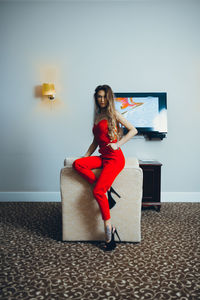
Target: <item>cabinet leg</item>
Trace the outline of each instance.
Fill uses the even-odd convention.
[[[160,212],[161,206],[159,205],[155,205],[157,206],[154,206],[156,211],[159,212]]]

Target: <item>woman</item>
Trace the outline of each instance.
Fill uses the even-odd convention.
[[[95,114],[93,130],[94,138],[92,143],[89,147],[84,157],[75,160],[73,164],[74,169],[90,183],[94,185],[93,194],[99,205],[103,221],[104,221],[105,237],[105,250],[113,250],[116,246],[114,237],[115,233],[118,235],[116,229],[111,224],[110,212],[108,199],[106,196],[106,192],[108,191],[109,200],[112,200],[111,192],[115,192],[111,186],[114,180],[124,167],[125,163],[125,159],[120,147],[138,133],[137,132],[136,128],[125,119],[120,113],[115,110],[113,90],[107,85],[100,85],[95,90],[94,97],[96,110]],[[119,124],[121,124],[127,128],[128,133],[120,139],[120,128]],[[97,168],[103,168],[98,179],[91,170]],[[91,156],[91,155],[99,145],[100,156]]]

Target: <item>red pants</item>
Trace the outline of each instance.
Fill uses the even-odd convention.
[[[104,155],[98,156],[93,156],[85,157],[75,160],[73,164],[74,169],[83,177],[90,183],[92,184],[96,182],[95,186],[93,190],[93,194],[99,205],[103,220],[107,220],[110,219],[110,213],[108,200],[105,194],[110,187],[117,176],[124,167],[125,163],[124,156],[120,148],[119,150],[111,150]],[[91,170],[96,168],[102,168],[101,174],[98,179],[95,175]]]

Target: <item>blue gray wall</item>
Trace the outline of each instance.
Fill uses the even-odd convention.
[[[136,1],[0,1],[0,30],[1,34],[0,53],[0,75],[1,89],[0,122],[0,191],[5,192],[59,192],[59,173],[65,157],[69,156],[76,157],[84,154],[92,140],[93,94],[95,87],[100,84],[109,84],[115,92],[125,92],[129,91],[140,92],[168,92],[168,136],[162,141],[148,141],[143,138],[134,138],[121,147],[126,157],[133,156],[144,159],[156,159],[162,162],[162,189],[164,201],[171,200],[170,195],[185,195],[186,200],[197,200],[200,194],[200,187],[198,176],[200,145],[199,139],[200,119],[200,0],[174,0],[164,1],[152,0]],[[54,81],[57,92],[56,100],[52,103],[42,101],[37,92],[37,87],[47,81]]]

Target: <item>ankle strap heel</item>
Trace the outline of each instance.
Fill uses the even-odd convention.
[[[114,232],[117,236],[120,242],[121,242],[121,240],[118,233],[116,227]]]
[[[110,192],[115,194],[120,198],[122,197],[114,190],[112,186],[111,185]]]
[[[108,227],[109,231],[110,235],[111,233],[111,237],[110,241],[105,243],[105,251],[111,251],[115,249],[116,248],[115,235],[116,234],[120,242],[121,242],[121,240],[117,231],[116,228],[115,229],[112,225],[111,232],[109,226],[107,226],[106,229],[107,231],[107,227]]]

